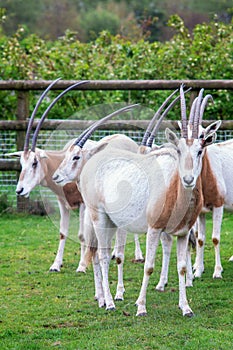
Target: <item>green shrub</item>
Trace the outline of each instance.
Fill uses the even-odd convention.
[[[228,24],[221,23],[216,20],[207,24],[200,24],[195,27],[192,36],[188,31],[183,22],[178,16],[172,16],[168,25],[175,29],[175,33],[171,40],[164,43],[158,42],[151,43],[142,38],[136,42],[120,36],[115,36],[104,30],[94,41],[87,43],[81,43],[77,38],[77,33],[67,31],[65,36],[53,41],[43,40],[35,34],[29,36],[24,28],[19,28],[17,32],[10,37],[1,37],[0,42],[1,47],[0,54],[0,78],[4,80],[13,79],[53,79],[59,77],[63,79],[119,80],[170,79],[231,79],[233,75],[232,54],[232,23]],[[56,104],[51,112],[49,118],[65,118],[69,117],[79,110],[83,110],[88,106],[99,104],[115,102],[139,102],[155,110],[169,93],[164,91],[81,91],[79,92],[71,92]],[[233,108],[233,102],[230,91],[213,91],[215,105],[207,110],[206,118],[215,119],[231,119],[231,112]],[[0,98],[0,112],[4,119],[12,119],[16,112],[16,94],[3,92]],[[38,96],[38,92],[31,92],[30,109],[34,107]],[[176,117],[173,112],[169,114],[169,118]],[[50,97],[54,97],[57,93],[51,92]],[[43,104],[45,108],[48,101]]]

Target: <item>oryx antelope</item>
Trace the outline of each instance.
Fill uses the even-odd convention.
[[[99,259],[103,281],[98,283],[103,287],[102,293],[99,297],[106,305],[106,309],[111,309],[115,307],[109,288],[108,277],[108,270],[110,258],[111,240],[117,227],[128,231],[141,233],[147,231],[147,244],[143,283],[137,303],[138,308],[137,315],[146,315],[146,291],[150,275],[153,271],[156,250],[162,230],[177,237],[177,267],[179,278],[179,305],[183,314],[189,316],[193,314],[186,297],[185,278],[188,232],[196,220],[203,205],[200,174],[202,167],[203,149],[213,142],[215,132],[220,125],[215,123],[202,139],[198,138],[198,128],[193,129],[192,138],[188,138],[185,100],[182,85],[180,91],[181,103],[182,135],[180,139],[171,130],[166,129],[166,138],[175,146],[153,151],[145,155],[124,151],[109,146],[93,155],[85,164],[80,175],[79,188],[86,206],[84,222],[84,230],[85,242],[88,246],[85,255],[86,259]],[[98,257],[96,253],[98,247]]]
[[[199,138],[203,138],[206,132],[211,132],[211,126],[205,130],[201,125],[204,111],[209,99],[213,100],[211,95],[206,95],[203,99],[203,89],[200,90],[198,97],[194,101],[191,108],[189,121],[188,128],[188,134],[191,138],[193,128],[198,128]],[[211,150],[215,149],[217,145],[211,145],[207,147],[203,153],[203,164],[201,173],[202,185],[203,188],[204,206],[208,198],[212,197],[212,202],[214,199],[216,204],[219,197],[215,187],[215,192],[213,192],[214,187],[212,181],[212,170],[206,167],[208,154]],[[172,240],[167,236],[162,236],[163,254],[163,258],[162,269],[159,282],[156,287],[157,290],[163,291],[167,283],[168,277],[168,270],[171,250],[172,244]],[[190,277],[186,282],[187,287],[192,285],[192,275],[191,256],[188,261],[189,266],[188,273]],[[203,253],[200,257],[200,250],[197,248],[203,243],[199,240],[196,245],[197,251],[196,260],[200,266],[203,258]],[[191,232],[196,232],[197,223],[201,218],[203,221],[203,216],[206,209],[202,209],[202,213],[200,214],[196,223]],[[194,126],[194,120],[198,120],[198,126],[197,123]],[[199,270],[198,267],[194,276],[198,277],[196,275]],[[181,130],[182,126],[180,122],[178,122]],[[217,271],[217,268],[214,269]],[[199,227],[203,227],[203,225]]]
[[[233,181],[232,177],[233,169],[233,140],[230,140],[214,144],[207,148],[203,157],[203,167],[201,175],[203,185],[204,207],[198,219],[197,226],[197,233],[196,256],[194,267],[194,277],[201,277],[204,270],[204,256],[205,234],[205,219],[206,213],[212,210],[213,225],[212,236],[212,241],[214,245],[215,253],[215,264],[213,278],[222,278],[222,272],[223,270],[220,255],[220,238],[223,213],[224,208],[229,211],[233,211]],[[201,105],[197,107],[197,97],[193,104],[194,110],[199,109],[199,134],[202,138],[206,131],[202,126],[202,122],[204,109],[208,100],[212,100],[211,95],[206,95],[203,99]],[[193,126],[192,120],[189,126],[190,133]]]
[[[67,236],[68,236],[69,218],[69,210],[81,207],[80,208],[80,220],[82,225],[83,205],[83,201],[75,183],[70,183],[63,187],[57,186],[52,180],[52,175],[63,159],[64,159],[65,153],[71,141],[60,151],[47,151],[36,148],[36,144],[39,131],[44,120],[50,110],[53,106],[63,95],[76,86],[86,83],[86,81],[82,81],[71,86],[64,91],[51,103],[42,116],[38,124],[33,136],[31,148],[29,150],[30,135],[36,113],[41,103],[51,88],[59,79],[54,80],[42,94],[35,107],[30,118],[25,138],[24,150],[8,154],[10,156],[20,157],[20,161],[22,169],[19,178],[16,189],[17,195],[21,196],[28,197],[33,188],[39,184],[49,188],[56,194],[60,212],[60,240],[56,256],[54,261],[49,270],[59,272],[62,265],[64,249]],[[80,238],[81,236],[81,229],[80,231]]]
[[[229,140],[224,142],[213,144],[206,148],[203,157],[203,164],[201,174],[204,201],[203,202],[204,206],[198,218],[196,228],[197,241],[196,246],[196,257],[194,267],[194,276],[200,278],[204,270],[204,262],[205,226],[205,219],[206,213],[212,210],[213,224],[212,239],[215,250],[215,266],[213,276],[213,278],[221,278],[223,269],[222,267],[220,255],[220,240],[221,226],[224,208],[229,211],[233,211],[233,182],[232,178],[233,168],[233,140]],[[201,90],[198,97],[194,101],[192,105],[191,115],[188,127],[188,132],[190,136],[193,128],[193,117],[195,113],[199,115],[199,136],[200,138],[204,137],[206,130],[201,126],[204,110],[208,101],[213,99],[211,95],[207,95],[202,99],[203,90]],[[167,281],[169,259],[172,241],[166,240],[164,242],[166,254],[164,254],[165,261],[163,261],[162,271],[159,282],[156,289],[163,290]],[[233,261],[233,256],[228,260]]]
[[[146,153],[148,147],[146,146],[147,142],[152,142],[151,136],[155,137],[157,131],[162,121],[169,111],[181,96],[176,97],[169,105],[163,113],[161,112],[166,106],[178,89],[177,89],[167,98],[157,111],[148,126],[144,136],[140,147],[134,142],[124,135],[115,135],[113,140],[112,137],[106,137],[99,141],[100,147],[93,147],[93,151],[85,149],[83,149],[83,145],[98,126],[99,122],[102,124],[105,118],[96,123],[75,141],[73,145],[70,146],[63,161],[54,174],[53,178],[56,184],[63,185],[71,181],[75,181],[79,182],[81,172],[86,162],[96,153],[102,149],[101,144],[108,143],[112,148],[115,147],[122,150],[127,150],[134,153]],[[114,250],[114,254],[117,258],[119,271],[118,272],[121,277],[121,282],[117,281],[122,286],[120,290],[124,290],[123,283],[123,273],[124,249],[123,245],[119,245],[119,236],[117,233],[116,238],[116,242]],[[135,258],[136,260],[138,255],[136,252],[139,251],[139,255],[138,259],[142,260],[143,259],[138,239],[138,235],[135,235]],[[123,293],[120,298],[120,292],[117,292],[115,299],[123,299]],[[125,236],[121,241],[125,242]],[[155,127],[153,127],[157,120]],[[86,132],[85,138],[83,137]],[[185,93],[189,91],[189,88]],[[160,116],[159,120],[157,121],[159,116]],[[122,236],[122,229],[121,231],[120,230]]]

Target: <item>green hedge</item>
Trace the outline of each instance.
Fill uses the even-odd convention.
[[[191,35],[180,18],[176,15],[171,17],[168,25],[174,28],[174,35],[172,39],[166,42],[156,42],[150,43],[144,39],[134,42],[119,36],[113,36],[104,30],[95,41],[88,43],[82,43],[77,40],[76,33],[67,31],[65,36],[53,42],[43,40],[34,34],[27,34],[24,28],[20,28],[12,37],[0,37],[0,79],[4,80],[13,79],[53,79],[59,77],[63,79],[90,79],[94,80],[131,79],[233,79],[233,47],[232,24],[225,24],[214,21],[210,23],[197,25]],[[113,102],[139,102],[155,110],[169,92],[165,91],[84,91],[82,92],[71,92],[58,103],[50,113],[50,118],[60,118],[69,116],[78,110],[84,109],[92,105]],[[231,91],[211,91],[215,101],[214,105],[209,107],[207,111],[207,118],[214,119],[231,119],[233,107],[233,101]],[[15,118],[16,96],[8,92],[1,92],[0,99],[0,116],[4,119],[11,119]],[[32,93],[31,108],[33,108],[37,97],[35,93]],[[175,113],[171,113],[169,117],[175,117]],[[51,92],[51,96],[55,95],[55,92]]]

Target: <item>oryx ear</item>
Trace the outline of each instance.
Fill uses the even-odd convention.
[[[202,138],[202,146],[205,147],[215,142],[217,137],[216,132],[219,128],[221,125],[221,121],[217,121],[211,124],[206,128],[204,133],[201,138]]]
[[[177,123],[180,130],[182,130],[182,124],[180,120],[178,120]]]
[[[4,155],[6,156],[9,157],[15,157],[20,158],[23,152],[24,151],[17,151],[15,152],[10,153]]]
[[[99,145],[88,151],[88,159],[89,159],[95,154],[103,150],[108,144],[107,142],[105,143],[103,143]]]
[[[168,142],[169,142],[177,146],[179,141],[179,140],[176,134],[168,128],[166,128],[165,131],[165,136]]]
[[[212,133],[217,131],[221,125],[222,121],[220,120],[215,122],[214,122],[209,125],[205,130],[205,134],[207,135],[208,133]]]

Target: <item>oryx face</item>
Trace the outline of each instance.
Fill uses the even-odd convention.
[[[181,138],[178,143],[177,148],[178,157],[179,161],[179,173],[182,184],[184,188],[188,189],[188,188],[192,189],[196,186],[196,182],[201,172],[202,167],[203,147],[199,139],[187,139]]]
[[[41,182],[45,175],[44,169],[41,165],[41,156],[40,154],[36,152],[29,151],[27,152],[22,152],[21,154],[20,161],[22,168],[17,185],[16,189],[16,193],[21,196],[28,197],[33,188]]]
[[[79,146],[73,145],[66,151],[65,159],[64,157],[64,159],[56,171],[53,176],[53,181],[57,184],[63,186],[67,183],[73,181],[77,181],[79,178],[80,174],[85,162],[85,150],[82,150]]]
[[[179,174],[183,187],[192,189],[196,186],[196,182],[201,172],[202,168],[202,160],[204,152],[204,148],[214,142],[216,138],[216,132],[222,123],[218,121],[209,125],[206,129],[204,135],[203,133],[197,138],[178,138],[175,133],[168,129],[167,128],[165,132],[167,140],[172,143],[175,147],[177,151],[178,157],[178,168]]]

